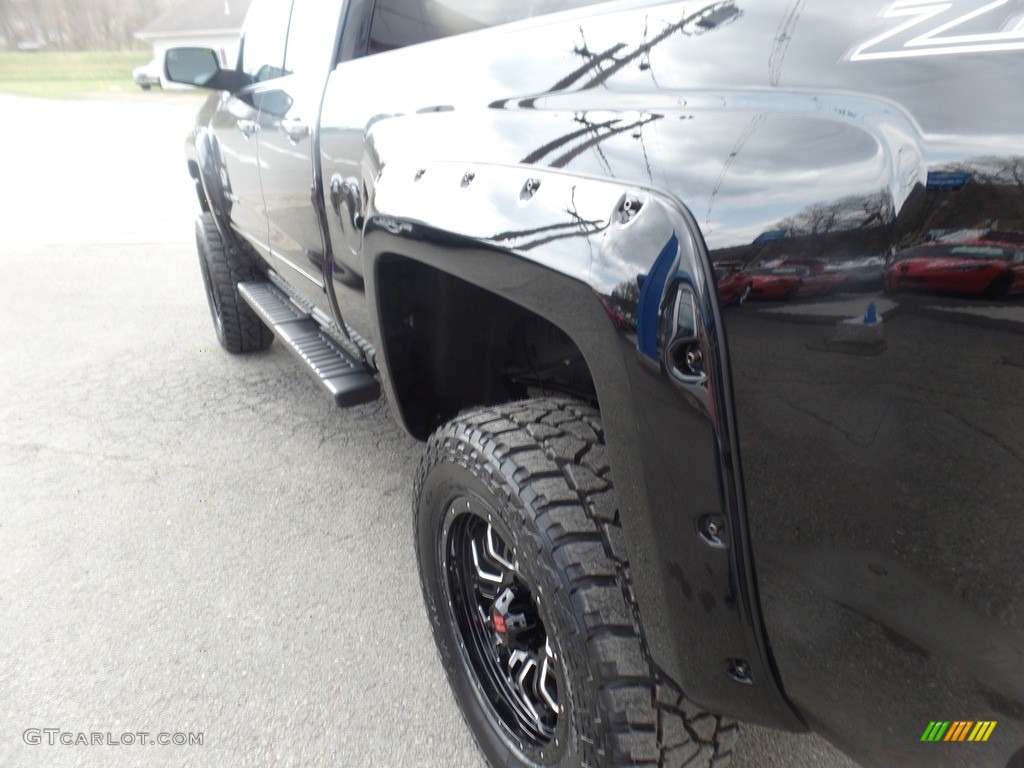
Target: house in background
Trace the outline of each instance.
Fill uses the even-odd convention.
[[[222,66],[234,67],[237,62],[242,24],[251,0],[185,0],[135,33],[135,37],[153,46],[154,55],[162,72],[165,53],[169,48],[184,46],[208,47],[217,52]]]

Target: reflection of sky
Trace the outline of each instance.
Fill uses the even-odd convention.
[[[877,142],[864,132],[843,124],[778,115],[771,117],[752,135],[717,191],[711,225],[704,233],[714,248],[717,238],[728,244],[749,243],[762,232],[814,202],[833,200],[859,193],[874,197],[885,185],[886,159]],[[567,170],[598,176],[614,175],[621,182],[672,190],[701,220],[710,202],[711,191],[719,181],[722,157],[728,157],[739,129],[750,120],[744,113],[717,114],[699,113],[686,121],[674,119],[680,114],[666,113],[663,119],[642,126],[643,143],[631,131],[615,135],[571,161]],[[389,144],[395,157],[410,155],[424,159],[484,160],[500,163],[518,163],[525,147],[538,147],[581,129],[577,115],[556,113],[537,114],[483,110],[471,113],[442,113],[412,117],[419,141],[415,147],[403,147],[399,141]],[[551,151],[544,159],[552,159],[587,136]],[[597,124],[616,115],[600,113],[586,116]],[[638,114],[618,115],[626,125],[640,118]]]
[[[977,114],[984,113],[986,131],[1013,132],[1021,131],[1020,52],[1010,52],[982,57],[955,55],[897,61],[849,62],[843,59],[851,49],[893,27],[893,21],[876,18],[881,5],[857,0],[787,3],[801,10],[791,29],[777,84],[782,89],[812,88],[819,91],[856,92],[874,95],[905,105],[926,132],[970,132],[977,129]],[[665,89],[772,85],[773,39],[788,6],[784,2],[740,3],[744,18],[710,35],[689,39],[672,37],[651,53],[651,69],[658,73],[658,83]],[[1003,8],[959,31],[983,31],[1024,12],[1024,2],[1013,0]],[[939,25],[937,20],[920,27],[920,33]]]
[[[666,189],[686,203],[697,217],[712,248],[750,243],[756,236],[812,206],[888,192],[897,210],[927,167],[1024,147],[1018,54],[937,57],[885,62],[849,62],[844,58],[851,49],[886,30],[891,21],[876,17],[879,6],[858,0],[737,2],[738,16],[710,30],[675,32],[640,58],[637,48],[703,7],[701,3],[671,3],[635,11],[599,14],[580,22],[556,18],[439,42],[342,64],[333,78],[324,121],[359,131],[371,114],[407,112],[434,105],[452,105],[456,111],[405,118],[415,144],[391,143],[387,152],[423,159],[455,159],[515,164],[542,146],[580,130],[583,120],[647,121],[642,127],[609,137],[573,157],[566,170]],[[611,65],[606,59],[555,94],[545,92],[600,53],[615,49],[611,56],[631,61],[594,89],[573,92]],[[543,154],[537,164],[549,163],[598,134],[585,134]],[[367,78],[389,81],[384,89],[363,87]],[[1006,9],[1024,13],[1024,0],[1011,0]],[[508,109],[487,109],[494,101],[510,105]]]
[[[987,131],[1019,134],[1021,126],[1019,91],[1019,54],[935,57],[895,62],[844,62],[847,51],[884,30],[891,21],[876,19],[877,6],[852,0],[800,4],[800,13],[789,28],[792,35],[779,68],[779,88],[869,94],[904,105],[928,133],[971,132],[977,114],[984,111]],[[596,53],[627,44],[615,57],[629,57],[642,43],[697,11],[701,5],[671,3],[642,11],[592,15],[584,23],[539,19],[536,28],[521,25],[491,30],[459,40],[449,39],[373,58],[373,67],[407,75],[409,66],[414,66],[419,76],[405,79],[413,89],[410,97],[456,104],[540,94],[587,60],[577,49]],[[747,89],[772,86],[771,63],[779,60],[774,38],[790,9],[786,3],[764,1],[738,4],[740,18],[698,35],[672,34],[642,59],[616,72],[603,87],[621,92]],[[1005,13],[1024,12],[1024,0],[1012,0]],[[343,69],[361,65],[359,60],[343,65]],[[570,89],[588,81],[585,76]],[[429,70],[437,66],[436,78]]]

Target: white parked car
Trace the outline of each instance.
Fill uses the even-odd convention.
[[[144,90],[148,90],[154,85],[161,86],[161,78],[162,62],[157,58],[155,58],[147,64],[134,68],[132,74],[134,82]]]

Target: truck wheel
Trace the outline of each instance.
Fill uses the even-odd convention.
[[[273,333],[241,298],[236,288],[237,284],[257,277],[241,253],[230,253],[224,244],[211,213],[205,212],[196,219],[196,243],[207,298],[219,342],[228,352],[241,353],[268,349],[273,340]]]
[[[736,724],[701,711],[685,700],[678,688],[659,675],[646,650],[632,594],[629,562],[624,549],[599,417],[595,409],[570,401],[537,399],[464,414],[437,430],[429,441],[416,478],[414,507],[418,563],[428,615],[441,660],[464,716],[486,759],[494,766],[606,766],[641,765],[671,768],[727,765],[737,732]]]

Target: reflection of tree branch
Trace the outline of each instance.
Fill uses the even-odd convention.
[[[591,53],[584,42],[582,48],[578,46],[572,52],[587,59],[587,62],[571,72],[553,85],[546,93],[564,90],[592,70],[599,67],[605,61],[614,60],[614,54],[625,47],[625,43],[618,43],[598,54]],[[519,106],[526,108],[533,107],[538,97],[532,97],[518,102]],[[503,108],[512,100],[502,100],[489,105],[495,108]]]
[[[614,59],[614,54],[626,46],[623,42],[617,43],[601,53],[595,55],[588,50],[584,41],[584,47],[574,49],[574,53],[589,59],[586,63],[570,73],[553,85],[550,91],[558,91],[567,88],[590,71],[599,67],[603,62]]]
[[[569,222],[564,222],[528,229],[507,231],[498,233],[488,238],[493,241],[505,241],[537,234],[542,233],[546,233],[567,228],[579,229],[582,227],[591,226],[601,223],[600,220],[584,220],[576,214],[569,212],[576,220]]]
[[[645,162],[647,174],[652,185],[653,185],[653,172],[651,167],[650,158],[647,149],[641,125],[639,132],[639,138]]]
[[[643,59],[639,65],[641,70],[647,70],[652,82],[656,88],[661,88],[653,68],[650,62],[650,57],[649,52],[643,56]],[[647,42],[649,31],[649,17],[645,17],[643,40]]]
[[[526,164],[533,164],[540,160],[542,157],[555,149],[568,143],[574,139],[603,128],[610,127],[621,120],[618,117],[601,123],[594,123],[546,143],[526,156],[520,162]]]
[[[620,59],[615,60],[615,64],[603,70],[592,79],[581,87],[581,91],[602,84],[619,71],[642,56],[648,55],[653,48],[678,32],[683,32],[688,36],[696,36],[716,28],[726,21],[733,21],[741,15],[733,0],[727,0],[704,9],[667,27],[655,37],[639,46],[630,54]],[[711,27],[704,27],[699,23],[723,10],[732,11],[729,17]],[[684,32],[685,27],[690,26],[702,27],[699,31]]]
[[[782,20],[773,40],[773,47],[769,59],[769,82],[772,87],[777,86],[781,78],[782,67],[792,38],[795,27],[803,10],[806,0],[796,0]]]
[[[593,221],[584,219],[579,213],[576,207],[575,199],[576,185],[572,186],[571,208],[564,210],[575,221],[582,231],[585,231],[589,226],[593,224]]]
[[[587,59],[585,63],[558,81],[540,95],[518,100],[517,105],[526,108],[533,107],[539,97],[564,90],[576,83],[589,73],[597,72],[590,80],[578,86],[577,90],[585,90],[603,84],[611,77],[636,60],[649,55],[652,49],[679,31],[689,37],[700,35],[734,21],[742,15],[733,0],[724,0],[668,26],[654,38],[643,43],[623,58],[616,58],[615,54],[626,47],[624,43],[618,43],[599,54],[592,54],[584,41],[582,47],[576,47],[572,52]],[[513,100],[507,99],[490,103],[492,108],[504,108]],[[614,62],[607,68],[601,68],[608,61]]]
[[[558,240],[577,236],[581,233],[575,232],[567,232],[538,240],[519,246],[519,250],[528,250]],[[591,233],[600,231],[603,221],[598,220],[592,223],[594,224]]]
[[[494,235],[490,239],[495,242],[503,241],[512,247],[517,247],[509,241],[545,233],[553,233],[549,236],[537,239],[518,246],[519,250],[528,250],[553,241],[579,235],[588,235],[598,232],[606,226],[605,220],[601,219],[588,220],[583,218],[576,209],[575,196],[576,187],[573,185],[570,207],[562,211],[573,220],[550,225],[528,229],[503,232]],[[589,236],[586,241],[590,243]]]
[[[778,222],[773,229],[787,230],[790,237],[798,237],[810,234],[819,235],[842,231],[863,230],[873,226],[881,226],[891,222],[893,215],[892,198],[885,189],[876,193],[847,196],[829,203],[811,205],[792,216]]]
[[[561,223],[529,230],[505,232],[489,238],[492,242],[499,242],[521,251],[529,250],[557,240],[592,234],[601,230],[605,226],[605,222],[602,218],[593,220],[582,220]],[[549,233],[553,234],[518,244],[513,241],[542,233]]]
[[[607,139],[619,134],[629,131],[654,121],[662,119],[663,115],[651,115],[645,118],[626,124],[614,128],[591,138],[551,161],[549,165],[556,168],[564,167],[571,161],[590,148],[603,142]]]
[[[615,176],[601,143],[598,143],[595,147],[595,151],[605,171],[609,177],[614,178]]]
[[[578,212],[575,197],[577,186],[574,184],[571,189],[570,207],[566,212],[576,221],[580,228],[581,232],[587,231],[591,223],[583,219]],[[590,262],[592,267],[594,260],[594,243],[593,238],[587,237],[585,241],[587,243],[590,254]]]
[[[705,220],[705,236],[712,231],[712,211],[718,195],[731,167],[747,142],[767,119],[767,114],[761,113],[754,116],[738,137],[733,149],[722,168],[711,193]]]

